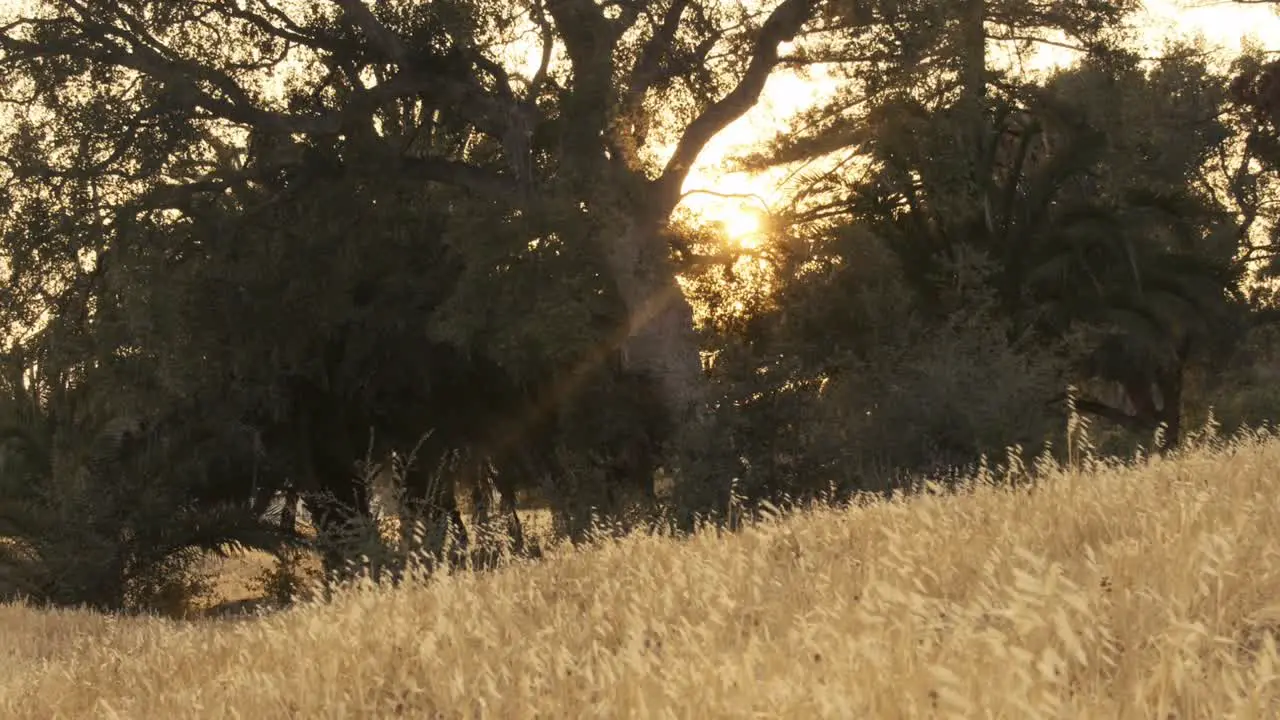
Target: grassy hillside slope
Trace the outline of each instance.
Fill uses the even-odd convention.
[[[115,619],[80,613],[0,607],[0,718],[214,718],[639,717],[907,718],[932,717],[1262,718],[1280,714],[1276,637],[1280,617],[1280,440],[1255,437],[1131,467],[1097,467],[1085,472],[1052,471],[1034,490],[1013,490],[977,480],[958,495],[927,495],[842,509],[818,509],[760,523],[732,536],[708,532],[687,541],[641,535],[485,575],[459,575],[404,589],[352,588],[330,606],[306,606],[275,616],[236,622]]]

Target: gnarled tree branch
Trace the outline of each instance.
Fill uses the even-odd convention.
[[[373,49],[388,61],[404,67],[409,66],[413,59],[410,51],[399,36],[381,23],[362,0],[330,0],[342,10],[345,19],[364,34]]]
[[[712,138],[730,124],[742,116],[756,104],[770,75],[779,61],[779,45],[794,39],[804,25],[814,15],[817,0],[783,0],[766,19],[754,44],[752,55],[746,70],[738,83],[726,96],[707,107],[685,130],[659,178],[655,181],[659,200],[659,212],[668,212],[678,203],[680,190],[697,157]]]

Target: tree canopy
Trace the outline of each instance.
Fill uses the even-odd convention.
[[[467,535],[462,509],[487,518],[486,491],[498,491],[505,516],[534,501],[553,508],[563,532],[581,541],[592,517],[731,521],[737,505],[893,487],[901,473],[944,470],[1017,445],[1033,450],[1059,435],[1069,385],[1072,407],[1110,422],[1117,452],[1159,434],[1166,451],[1216,404],[1239,408],[1234,424],[1263,421],[1273,405],[1237,401],[1269,356],[1270,293],[1277,130],[1271,64],[1254,48],[1222,68],[1196,43],[1174,43],[1153,59],[1134,43],[1132,0],[1077,3],[649,0],[408,1],[59,0],[11,9],[0,33],[0,144],[4,431],[0,457],[1,535],[26,537],[35,550],[6,558],[25,569],[24,593],[122,608],[197,551],[241,542],[281,550],[308,541],[261,518],[276,492],[302,496],[325,537],[376,514],[367,475],[391,466],[400,477],[403,516]],[[771,77],[821,68],[837,89],[735,164],[792,171],[758,249],[730,248],[714,230],[674,215],[692,168],[711,140],[757,105]],[[1028,75],[1006,60],[1048,45],[1074,49],[1074,63]],[[330,571],[361,551],[325,545]],[[90,574],[78,550],[104,548]],[[86,579],[74,587],[57,585],[66,572]]]

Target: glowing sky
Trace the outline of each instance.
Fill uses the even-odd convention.
[[[758,106],[715,138],[704,151],[684,186],[685,191],[708,189],[730,194],[754,194],[768,203],[778,200],[776,186],[781,174],[775,173],[758,177],[723,172],[720,167],[727,156],[746,150],[756,143],[786,129],[790,117],[819,98],[824,91],[821,83],[812,83],[789,74],[772,77]],[[1280,49],[1280,18],[1271,4],[1242,5],[1214,0],[1147,0],[1146,9],[1140,19],[1144,42],[1154,53],[1167,38],[1201,35],[1211,44],[1221,46],[1226,59],[1240,48],[1242,38],[1250,36],[1269,49]],[[710,221],[723,223],[730,238],[746,245],[752,244],[751,233],[758,228],[760,201],[719,198],[707,195],[691,195],[681,206]],[[1044,51],[1037,64],[1051,65],[1071,61],[1071,52],[1052,48]]]

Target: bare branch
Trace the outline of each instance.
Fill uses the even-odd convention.
[[[1131,414],[1109,404],[1092,398],[1081,397],[1074,400],[1077,411],[1099,417],[1130,430],[1140,432],[1154,429],[1157,423],[1144,416]],[[1067,393],[1059,393],[1046,402],[1046,405],[1055,405],[1065,402],[1068,398]]]
[[[523,188],[516,180],[464,163],[435,158],[407,158],[399,162],[402,170],[421,179],[462,188],[470,191],[478,196],[510,204],[519,201]]]
[[[481,197],[510,203],[516,195],[517,185],[503,176],[463,163],[434,158],[395,158],[390,160],[404,176],[465,189]],[[238,170],[225,169],[191,182],[159,185],[119,209],[126,214],[162,209],[188,210],[199,195],[218,195],[241,186],[258,178],[258,172],[252,169]],[[298,164],[295,162],[275,167],[281,169]]]
[[[683,192],[680,197],[682,199],[695,195],[707,195],[724,199],[745,199],[754,200],[765,209],[769,209],[769,204],[759,195],[755,193],[728,193],[706,189],[699,188]]]
[[[531,110],[518,102],[510,83],[510,77],[504,68],[475,47],[454,46],[463,58],[492,77],[496,88],[496,97],[485,91],[472,76],[462,79],[439,76],[429,77],[417,70],[417,63],[400,37],[378,20],[362,0],[331,0],[342,9],[345,17],[363,32],[373,46],[388,60],[399,65],[400,71],[387,82],[378,85],[370,91],[370,98],[376,98],[379,90],[390,88],[380,94],[387,97],[380,102],[395,98],[420,94],[431,96],[437,106],[455,106],[477,128],[501,142],[518,185],[527,180],[529,157],[528,140]],[[360,109],[366,113],[381,103],[375,100],[373,104],[365,103]],[[445,175],[462,178],[456,171]]]
[[[634,164],[635,151],[644,144],[650,124],[650,113],[646,112],[644,102],[647,92],[665,79],[662,60],[671,52],[685,9],[689,6],[689,0],[673,0],[662,20],[638,54],[629,76],[628,84],[622,98],[619,119],[610,129],[612,149],[622,154],[627,165]]]
[[[643,0],[621,0],[614,4],[619,7],[619,16],[612,23],[616,37],[620,37],[626,33],[636,23],[642,10],[647,3]]]
[[[575,77],[583,77],[598,74],[604,77],[612,75],[613,53],[618,39],[621,35],[605,16],[603,8],[591,0],[547,0],[546,7],[555,24],[564,43]]]
[[[375,50],[379,52],[385,59],[404,67],[410,65],[412,58],[411,54],[401,38],[388,28],[375,17],[363,0],[330,0],[341,8],[347,21],[361,30]]]
[[[701,151],[713,137],[755,105],[769,77],[779,60],[779,44],[794,39],[806,22],[811,19],[816,5],[815,0],[784,0],[772,12],[762,26],[746,70],[736,87],[724,97],[709,106],[686,128],[664,170],[656,182],[659,199],[659,211],[668,211],[678,203],[680,188]]]
[[[249,170],[225,170],[192,182],[163,184],[156,186],[129,202],[117,208],[117,216],[126,216],[154,210],[166,209],[189,210],[198,195],[218,195],[242,185],[256,177],[256,172]]]
[[[534,0],[533,18],[539,29],[541,44],[541,54],[538,68],[530,82],[526,95],[525,101],[529,103],[534,102],[540,93],[548,75],[550,62],[554,46],[554,36],[552,27],[546,12],[546,0]]]
[[[671,48],[683,14],[689,4],[689,0],[674,0],[663,17],[663,21],[655,30],[639,54],[630,75],[627,92],[629,104],[643,100],[644,95],[658,78],[659,64],[663,57]]]
[[[287,14],[267,3],[261,3],[269,19],[263,15],[249,10],[249,2],[242,7],[236,2],[224,2],[217,8],[229,17],[244,21],[264,33],[286,41],[335,53],[342,51],[341,45],[330,39],[311,33],[293,21]]]

